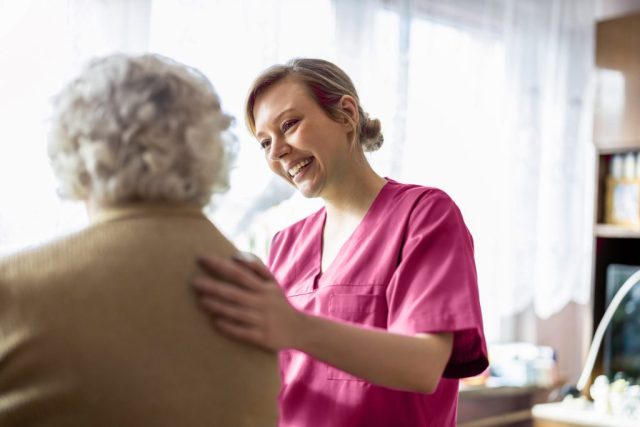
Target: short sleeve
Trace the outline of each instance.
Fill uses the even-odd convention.
[[[272,270],[273,268],[278,251],[280,239],[281,232],[277,232],[272,238],[271,242],[268,249],[267,267]]]
[[[488,361],[480,308],[472,238],[456,205],[444,192],[433,190],[422,195],[413,206],[408,220],[405,238],[398,265],[387,288],[388,314],[388,331],[406,334],[453,332],[454,338],[452,354],[444,372],[444,377],[453,378],[469,377],[481,373],[488,365]]]

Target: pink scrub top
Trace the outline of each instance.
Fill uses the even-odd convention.
[[[336,320],[408,335],[423,333],[452,332],[454,336],[453,351],[437,388],[431,395],[395,390],[375,385],[319,361],[299,351],[287,350],[280,353],[282,384],[280,396],[280,427],[414,427],[418,426],[455,427],[459,379],[481,373],[488,365],[478,293],[472,238],[455,203],[443,191],[433,188],[402,184],[388,179],[357,228],[340,250],[335,260],[325,272],[321,272],[322,235],[326,213],[323,209],[281,231],[274,237],[269,257],[269,265],[293,305],[302,311]]]

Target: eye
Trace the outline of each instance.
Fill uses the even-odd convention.
[[[284,122],[281,127],[281,131],[284,133],[286,132],[296,124],[300,121],[296,119],[292,119],[294,120],[289,120]]]
[[[268,149],[271,144],[271,140],[269,139],[265,139],[260,141],[260,145],[264,150]]]

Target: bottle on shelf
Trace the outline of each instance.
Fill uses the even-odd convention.
[[[623,167],[623,177],[630,180],[635,179],[636,175],[636,158],[635,153],[630,152],[624,155]]]
[[[610,160],[609,177],[615,179],[621,179],[623,175],[623,157],[617,153],[616,155],[612,156]]]

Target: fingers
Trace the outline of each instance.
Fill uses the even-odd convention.
[[[261,278],[267,280],[275,280],[272,274],[269,269],[265,266],[259,258],[252,254],[245,252],[239,252],[233,256],[232,255],[232,259],[238,263],[247,267],[248,268]]]
[[[213,314],[215,327],[223,334],[233,339],[258,346],[266,350],[275,351],[264,342],[263,335],[260,328],[261,322],[259,316],[254,312],[250,311],[246,308],[230,305],[230,303],[225,303],[213,298],[203,297],[201,303],[205,309]]]
[[[198,257],[198,264],[209,273],[224,281],[239,285],[249,289],[260,290],[263,286],[260,279],[242,264],[223,258],[213,255]]]
[[[212,279],[208,277],[198,276],[192,282],[194,289],[205,297],[214,297],[219,298],[234,304],[246,306],[253,306],[255,303],[255,297],[244,289]]]
[[[239,322],[255,325],[259,323],[259,316],[252,310],[256,302],[254,297],[245,289],[236,287],[207,277],[196,277],[193,281],[193,285],[196,291],[200,293],[200,303],[214,316],[221,316]]]
[[[228,303],[223,302],[218,299],[207,297],[205,297],[200,300],[201,304],[215,316],[220,317],[219,321],[223,319],[233,322],[237,324],[242,324],[246,327],[254,327],[260,323],[259,316],[254,312],[246,308]]]
[[[274,351],[267,346],[265,346],[261,337],[259,330],[223,319],[220,319],[215,322],[218,329],[224,334],[232,338],[255,345],[271,351]]]

